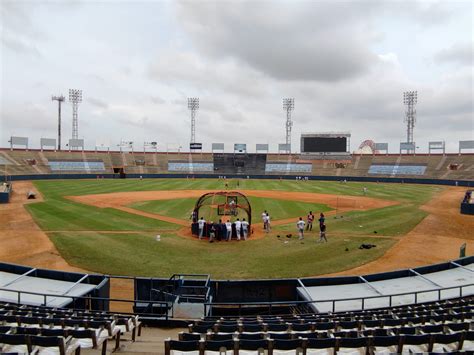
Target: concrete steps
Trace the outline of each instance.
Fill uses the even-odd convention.
[[[134,342],[126,341],[121,346],[115,353],[126,354],[164,354],[164,340],[168,338],[176,340],[178,339],[178,333],[182,331],[187,331],[187,329],[181,328],[174,328],[170,329],[162,328],[153,328],[143,327],[141,336]]]

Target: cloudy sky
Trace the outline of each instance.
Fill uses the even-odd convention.
[[[418,98],[415,140],[421,151],[426,151],[429,140],[446,140],[448,151],[457,151],[458,141],[474,139],[473,87],[473,1],[290,1],[85,1],[0,0],[0,65],[0,146],[5,147],[11,135],[30,137],[31,147],[38,147],[40,137],[55,138],[57,133],[57,105],[51,101],[51,95],[67,94],[69,88],[83,89],[83,102],[79,108],[79,137],[85,139],[87,147],[92,148],[97,142],[106,143],[115,149],[121,140],[134,141],[137,149],[143,149],[143,141],[158,141],[162,150],[168,145],[186,147],[190,139],[190,116],[187,106],[187,97],[200,97],[196,136],[208,151],[212,142],[224,142],[230,151],[233,143],[247,143],[253,152],[255,143],[270,143],[273,150],[285,140],[285,113],[282,107],[282,97],[295,97],[293,150],[299,150],[300,133],[335,131],[351,131],[353,151],[365,139],[389,143],[391,152],[398,151],[399,142],[406,140],[402,91],[418,90]],[[63,141],[71,137],[72,109],[67,102],[63,110]]]

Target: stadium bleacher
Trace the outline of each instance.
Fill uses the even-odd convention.
[[[124,174],[135,174],[139,175],[154,174],[185,173],[225,175],[237,174],[246,175],[304,175],[341,177],[402,178],[411,178],[461,180],[474,180],[474,154],[401,155],[397,154],[385,155],[348,155],[343,157],[331,156],[324,156],[309,160],[307,156],[296,154],[264,154],[182,153],[123,152],[65,151],[14,150],[0,149],[0,173],[11,175],[36,175],[58,173],[64,174],[85,173],[113,173],[114,169],[123,169]],[[95,170],[90,168],[102,168],[102,166],[95,166],[98,162],[103,162],[103,170]],[[55,168],[59,166],[59,170],[51,169],[51,161]],[[66,168],[70,162],[77,165]],[[207,164],[205,169],[199,164]],[[213,162],[213,171],[209,168]],[[53,162],[65,162],[62,164]]]
[[[11,303],[0,302],[0,349],[1,353],[52,354],[64,354],[79,353],[80,349],[100,349],[102,354],[106,354],[108,341],[115,341],[115,349],[120,348],[120,341],[123,336],[130,336],[131,340],[135,341],[137,336],[141,336],[141,323],[138,316],[125,315],[105,312],[81,311],[41,306],[30,306]]]
[[[180,354],[186,351],[195,351],[201,355],[211,351],[225,351],[231,353],[252,350],[265,350],[268,354],[303,353],[344,353],[347,348],[360,354],[438,352],[474,351],[474,335],[472,318],[473,314],[474,298],[468,297],[399,307],[375,309],[368,311],[277,316],[265,316],[228,318],[208,317],[190,324],[187,332],[181,332],[176,340],[166,339],[165,344],[165,354]]]

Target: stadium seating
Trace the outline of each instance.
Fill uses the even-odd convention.
[[[165,354],[179,354],[185,351],[194,351],[198,354],[205,354],[214,351],[225,351],[229,353],[264,350],[269,354],[282,354],[303,352],[307,354],[342,353],[348,352],[361,354],[439,352],[474,351],[473,332],[474,296],[461,298],[388,308],[336,313],[306,314],[278,316],[265,315],[253,317],[224,318],[220,317],[208,317],[190,324],[187,332],[181,332],[178,340],[165,340]]]
[[[122,335],[130,334],[131,341],[135,341],[138,329],[138,336],[141,336],[141,323],[138,317],[104,312],[82,311],[52,308],[41,306],[30,306],[0,302],[0,352],[63,354],[79,353],[80,349],[101,349],[102,354],[107,353],[107,344],[109,340],[115,340],[115,349],[119,348]]]
[[[33,175],[59,173],[50,169],[49,161],[68,162],[83,162],[87,167],[89,162],[101,162],[105,165],[103,173],[113,173],[113,168],[124,169],[125,174],[135,174],[142,175],[146,174],[187,173],[189,169],[175,169],[169,170],[168,162],[196,163],[214,163],[214,175],[236,174],[249,175],[298,175],[362,177],[382,178],[387,177],[437,179],[464,180],[472,180],[474,168],[474,154],[401,155],[397,154],[385,155],[381,154],[375,155],[322,156],[315,159],[297,154],[244,154],[240,155],[217,153],[182,153],[124,152],[62,151],[14,150],[0,149],[0,171],[2,175],[6,172],[10,175]],[[386,174],[373,174],[375,170],[382,171],[374,166],[384,167],[392,165],[393,169],[385,168]],[[69,174],[78,172],[78,170],[67,170],[61,169],[60,172]],[[196,174],[212,172],[194,169],[190,173]],[[85,168],[84,172],[95,172]],[[305,164],[311,164],[310,171]],[[450,169],[453,165],[457,169]]]

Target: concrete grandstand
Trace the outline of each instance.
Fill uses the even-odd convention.
[[[317,178],[331,177],[335,179],[345,179],[368,178],[374,181],[387,178],[427,180],[431,179],[459,181],[458,182],[474,180],[474,154],[430,154],[402,155],[398,154],[352,155],[338,159],[333,157],[327,158],[310,159],[306,156],[302,157],[298,154],[247,154],[217,153],[150,153],[75,151],[66,152],[33,150],[15,150],[1,149],[0,172],[3,176],[65,174],[108,175],[118,175],[135,177],[157,174],[171,174],[247,176],[281,176],[285,177],[299,175]]]

